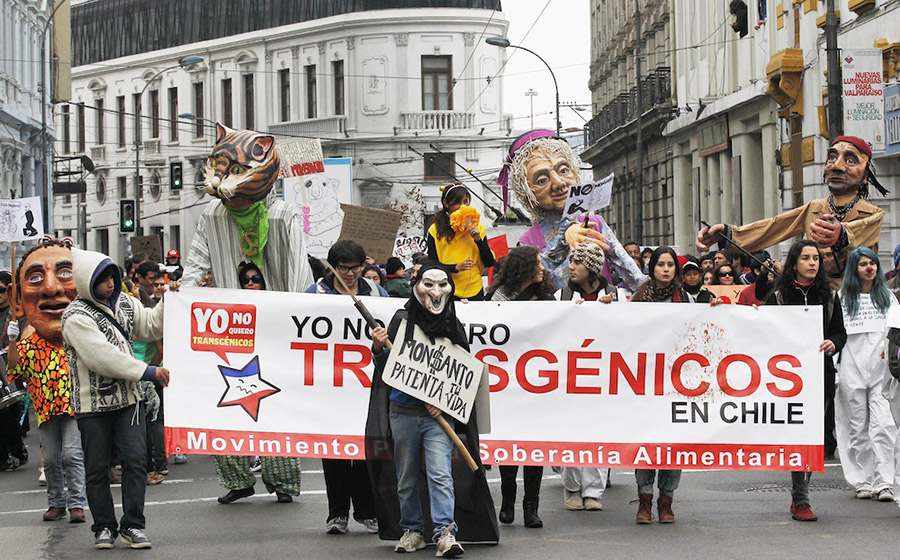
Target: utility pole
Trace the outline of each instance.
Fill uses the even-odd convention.
[[[635,164],[635,177],[636,199],[635,225],[634,229],[636,241],[644,245],[643,232],[643,206],[644,200],[642,180],[642,161],[643,157],[642,148],[642,119],[643,105],[641,67],[641,44],[642,40],[641,29],[640,0],[634,0],[635,12],[635,37],[634,52],[637,94],[637,102]]]
[[[832,140],[843,133],[843,120],[841,74],[840,55],[838,44],[838,24],[835,9],[835,0],[826,0],[825,33],[827,64],[827,115],[829,139]]]
[[[534,116],[533,109],[533,98],[538,95],[538,92],[532,89],[527,90],[524,94],[530,98],[530,103],[531,125],[530,127],[533,131],[534,127],[534,123],[533,116]]]

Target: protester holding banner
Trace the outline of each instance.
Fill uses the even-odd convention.
[[[322,461],[329,507],[329,512],[326,521],[326,533],[334,535],[346,534],[348,530],[351,502],[353,506],[354,519],[365,526],[366,531],[377,534],[378,528],[373,493],[365,460],[323,459]],[[360,296],[388,297],[387,292],[379,285],[361,275],[366,257],[365,251],[362,246],[352,240],[340,240],[329,249],[326,260],[333,270],[306,290],[307,293],[330,294],[349,294]],[[335,274],[339,274],[342,282],[335,278]]]
[[[486,230],[478,221],[478,212],[469,206],[470,196],[466,187],[456,182],[442,187],[441,209],[432,216],[427,232],[427,251],[430,259],[441,263],[455,281],[455,299],[484,300],[482,277],[486,268],[494,266],[495,260],[486,238]]]
[[[889,402],[881,393],[885,378],[888,374],[885,339],[884,335],[887,315],[891,307],[900,307],[885,284],[877,255],[869,248],[857,248],[849,255],[841,289],[842,312],[848,339],[841,353],[838,387],[836,394],[836,433],[844,477],[855,490],[857,499],[873,498],[890,503],[894,498],[891,488],[894,478],[894,444],[897,428],[891,415]]]
[[[575,242],[590,239],[600,244],[606,255],[603,276],[611,281],[613,270],[631,291],[645,278],[633,259],[625,250],[608,224],[599,216],[591,215],[586,228],[583,224],[585,214],[568,216],[563,215],[570,187],[577,185],[580,180],[580,161],[565,141],[551,130],[532,130],[514,140],[498,179],[498,184],[511,186],[520,202],[530,213],[534,225],[519,240],[519,244],[537,247],[541,253],[544,265],[556,291],[565,285],[568,274],[568,255]]]
[[[493,279],[488,296],[491,301],[520,301],[553,300],[553,289],[549,274],[545,270],[544,263],[537,248],[530,246],[520,246],[513,249],[502,259]],[[543,472],[543,466],[524,466],[524,497],[523,501],[524,525],[529,528],[539,528],[544,526],[538,512],[540,490]],[[513,524],[517,486],[516,479],[519,467],[515,465],[500,465],[502,502],[499,517],[500,521],[505,524]]]
[[[482,470],[473,473],[465,464],[453,465],[453,442],[436,419],[442,415],[441,410],[385,383],[383,375],[390,353],[383,351],[388,341],[411,340],[418,329],[431,341],[444,337],[452,347],[468,351],[469,347],[464,328],[457,318],[452,295],[455,289],[451,275],[438,263],[432,262],[423,266],[413,287],[413,294],[405,307],[394,314],[387,329],[373,329],[373,352],[375,365],[366,431],[366,452],[376,489],[379,524],[382,539],[390,539],[402,531],[394,550],[398,552],[413,552],[426,546],[423,535],[426,528],[419,489],[423,457],[426,476],[433,535],[438,557],[453,557],[463,554],[463,548],[456,540],[457,531],[462,541],[496,543],[499,539],[492,500]],[[466,424],[450,419],[452,425],[479,467],[477,409],[473,408]],[[396,352],[402,347],[397,343],[390,352]]]
[[[217,455],[212,458],[221,484],[230,491],[217,499],[220,504],[229,504],[239,499],[251,496],[255,493],[254,487],[256,480],[252,470],[253,457],[244,455]],[[292,503],[292,496],[299,496],[301,485],[301,471],[299,457],[262,456],[260,460],[263,483],[270,494],[274,492],[278,503]],[[243,290],[265,290],[267,285],[260,269],[253,262],[241,262],[238,271],[238,278]]]
[[[765,305],[820,305],[824,306],[823,319],[823,341],[818,349],[824,353],[825,399],[826,416],[830,407],[833,411],[835,376],[834,355],[842,350],[847,339],[839,297],[829,287],[821,260],[821,254],[815,241],[801,240],[792,246],[785,261],[782,273],[778,278],[773,292],[765,298]],[[811,509],[809,498],[809,483],[811,472],[798,471],[792,473],[792,501],[790,509],[793,519],[800,521],[816,521],[817,517]],[[829,435],[826,421],[826,448]]]

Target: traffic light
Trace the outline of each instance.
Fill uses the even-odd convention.
[[[135,199],[120,199],[119,233],[135,233],[136,229],[135,210],[136,208]]]
[[[183,185],[182,172],[183,168],[182,166],[182,162],[178,161],[170,162],[170,189],[172,190],[181,189]]]

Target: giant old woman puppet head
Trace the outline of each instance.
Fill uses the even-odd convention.
[[[498,184],[511,186],[521,204],[529,210],[533,221],[538,222],[545,218],[555,220],[561,218],[568,192],[569,187],[578,184],[580,177],[579,171],[580,161],[565,141],[549,130],[538,129],[529,132],[516,139],[513,143],[498,179]]]

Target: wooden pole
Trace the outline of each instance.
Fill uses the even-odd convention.
[[[454,443],[469,467],[473,472],[477,471],[479,467],[465,445],[461,440],[456,432],[452,428],[442,414],[434,417]],[[326,268],[333,274],[335,278],[352,298],[354,305],[366,321],[370,328],[376,328],[378,325],[371,314],[360,299],[351,293],[348,286],[327,261],[325,261]],[[392,344],[390,340],[385,343],[389,352],[392,348]]]

